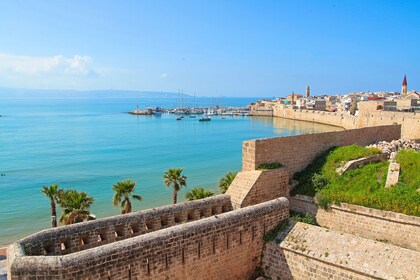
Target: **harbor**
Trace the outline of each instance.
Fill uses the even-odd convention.
[[[182,119],[182,116],[187,115],[193,118],[197,115],[214,116],[250,116],[250,107],[248,106],[244,107],[226,106],[201,107],[195,108],[173,108],[147,107],[144,109],[140,109],[137,105],[136,109],[127,113],[134,115],[151,115],[170,114],[174,114],[178,120]]]

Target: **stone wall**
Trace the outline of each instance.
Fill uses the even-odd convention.
[[[22,244],[14,243],[9,250],[14,255],[9,274],[10,279],[14,280],[21,279],[110,279],[114,280],[135,279],[248,279],[258,263],[263,244],[262,236],[280,222],[288,217],[289,206],[287,198],[280,198],[253,206],[188,223],[174,226],[99,247],[61,256],[25,256]]]
[[[372,127],[342,131],[331,132],[272,138],[252,140],[243,142],[242,155],[242,171],[251,171],[256,169],[259,165],[264,163],[279,162],[283,164],[289,171],[289,175],[293,176],[294,173],[303,169],[320,154],[325,151],[334,146],[341,146],[354,144],[365,145],[371,144],[378,141],[389,141],[400,138],[401,134],[401,126],[397,125]]]
[[[330,210],[326,211],[316,206],[312,197],[299,195],[294,197],[290,197],[290,210],[303,213],[309,213],[315,216],[318,223],[322,226],[338,231],[352,234],[375,240],[380,240],[384,242],[389,242],[398,246],[418,251],[420,251],[420,217],[406,215],[389,211],[384,211],[351,204],[341,203],[341,206],[332,205]]]
[[[251,115],[260,116],[268,116],[272,117],[273,115],[273,109],[251,109]]]
[[[147,233],[180,224],[201,219],[232,210],[232,206],[228,195],[217,195],[217,196],[195,201],[182,203],[144,210],[128,214],[106,218],[41,231],[18,241],[25,248],[27,255],[63,255],[76,252],[83,250]]]
[[[278,169],[259,171],[261,170],[251,171],[243,171],[238,173],[231,185],[230,185],[226,194],[230,195],[233,208],[236,209],[248,206],[253,205],[279,197],[288,196],[289,188],[289,177],[288,170],[284,168],[278,168]]]
[[[359,112],[357,117],[344,112],[331,112],[311,110],[301,109],[291,109],[280,107],[274,107],[273,116],[296,120],[308,121],[338,126],[348,129],[399,124],[401,125],[401,137],[409,139],[420,139],[420,114],[417,112],[412,113],[408,112],[396,112],[376,110],[370,109],[373,101],[359,102]]]
[[[279,244],[272,242],[266,244],[263,253],[263,269],[266,276],[272,279],[371,279],[416,279],[420,274],[420,253],[418,252],[379,242],[323,228],[296,222],[292,227],[283,241]]]

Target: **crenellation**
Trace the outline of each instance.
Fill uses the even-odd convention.
[[[11,268],[11,275],[19,275],[17,279],[28,279],[35,275],[40,278],[54,275],[61,279],[83,279],[87,277],[91,279],[106,279],[110,277],[114,279],[127,279],[128,275],[134,279],[164,279],[168,277],[172,279],[195,279],[199,275],[206,279],[224,278],[227,269],[232,272],[235,279],[242,279],[254,270],[254,264],[248,260],[259,257],[262,246],[262,236],[264,231],[272,228],[280,221],[288,217],[288,201],[284,198],[279,198],[248,208],[227,212],[188,223],[180,224],[97,247],[63,255],[49,256],[25,256],[23,252],[15,259]],[[198,206],[196,212],[200,214],[202,209],[211,214],[211,208],[205,208]],[[208,264],[218,261],[218,266],[210,269]],[[254,228],[256,237],[252,238],[253,233],[249,228]],[[224,201],[225,210],[229,210],[227,205]],[[120,225],[116,223],[115,232]],[[22,247],[22,242],[16,245]]]

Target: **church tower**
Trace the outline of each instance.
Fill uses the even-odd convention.
[[[406,75],[404,75],[404,77],[402,85],[401,96],[403,97],[407,95],[407,84]]]
[[[310,96],[310,88],[308,85],[306,88],[306,98],[309,98]]]

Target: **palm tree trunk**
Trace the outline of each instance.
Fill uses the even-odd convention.
[[[176,204],[177,202],[177,192],[174,188],[173,195],[173,204]]]
[[[132,208],[130,199],[128,198],[130,197],[126,197],[126,207],[125,207],[126,209],[125,214],[130,213],[131,213]]]
[[[56,209],[56,205],[54,199],[51,199],[51,216],[52,226],[53,228],[57,227]]]

